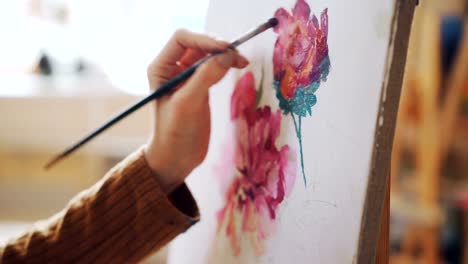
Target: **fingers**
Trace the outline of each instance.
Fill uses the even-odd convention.
[[[174,77],[175,75],[179,74],[184,70],[200,59],[208,55],[205,52],[197,50],[191,49],[187,49],[182,56],[180,60],[170,63],[157,63],[156,59],[150,64],[147,70],[147,74],[151,84],[156,86],[152,88],[154,88],[167,81]]]
[[[182,57],[178,62],[181,65],[185,66],[185,68],[189,67],[190,66],[199,60],[207,55],[207,54],[208,53],[197,50],[192,49],[188,49]]]
[[[217,51],[225,50],[229,46],[228,42],[217,40],[206,35],[196,33],[181,29],[176,31],[160,53],[160,55],[155,59],[159,63],[164,63],[174,64],[180,59],[181,59],[187,49],[191,49],[203,54],[210,53]]]
[[[248,60],[235,51],[229,50],[228,52],[216,56],[200,66],[191,78],[187,82],[183,88],[178,91],[179,95],[187,98],[191,98],[192,101],[197,98],[202,99],[206,98],[209,88],[223,78],[224,76],[231,67],[240,68],[244,68],[249,64]]]

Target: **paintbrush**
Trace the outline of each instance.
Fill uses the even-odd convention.
[[[49,161],[45,166],[46,170],[52,167],[59,161],[63,159],[107,129],[126,117],[152,100],[157,99],[171,92],[173,89],[186,80],[195,72],[197,68],[205,62],[213,57],[223,53],[230,49],[234,49],[245,42],[270,28],[275,27],[278,23],[277,18],[271,18],[265,23],[250,31],[230,44],[229,48],[227,50],[213,53],[201,59],[172,79],[163,84],[153,92],[146,97],[137,102],[114,117],[76,143]]]

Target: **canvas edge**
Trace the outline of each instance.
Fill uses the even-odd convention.
[[[357,251],[357,258],[354,259],[353,263],[375,263],[381,222],[382,212],[385,200],[387,180],[389,176],[391,153],[401,90],[402,85],[411,26],[415,7],[417,4],[418,0],[396,0],[391,27],[384,81],[382,85],[379,108],[376,122],[372,157],[370,167],[370,171],[361,220],[360,232]]]

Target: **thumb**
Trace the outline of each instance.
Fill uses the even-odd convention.
[[[205,98],[208,92],[209,88],[215,84],[223,78],[227,72],[231,67],[239,68],[243,68],[248,65],[248,61],[244,57],[240,55],[235,51],[230,50],[225,53],[216,56],[210,59],[199,67],[191,78],[187,82],[185,85],[179,92],[192,98],[195,97],[201,98]]]

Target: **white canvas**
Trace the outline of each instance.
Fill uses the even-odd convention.
[[[319,17],[323,9],[328,8],[328,43],[331,68],[326,81],[321,83],[316,93],[317,103],[313,106],[312,115],[302,119],[302,131],[304,166],[308,184],[304,184],[301,173],[299,147],[293,124],[289,116],[283,116],[279,145],[288,144],[296,156],[297,169],[295,182],[291,192],[278,207],[274,228],[265,240],[265,252],[259,256],[253,252],[248,241],[241,241],[243,247],[239,256],[233,254],[227,238],[219,233],[216,214],[225,205],[225,196],[220,190],[219,173],[230,174],[234,172],[216,170],[226,154],[225,144],[234,127],[229,117],[231,97],[236,81],[245,71],[232,70],[211,92],[210,102],[212,106],[212,137],[207,158],[203,164],[191,174],[188,183],[201,209],[201,221],[176,239],[170,248],[169,263],[175,264],[190,263],[352,263],[356,256],[361,220],[373,146],[379,102],[382,87],[394,5],[394,0],[307,0],[313,14]],[[213,0],[209,5],[206,32],[229,41],[270,18],[280,6],[290,11],[296,0],[239,0],[235,1]],[[273,86],[273,75],[272,56],[277,35],[271,30],[242,45],[239,49],[252,62],[247,70],[253,71],[258,86],[263,67],[264,74],[263,94],[260,106],[268,105],[274,110],[278,109],[278,103]]]

